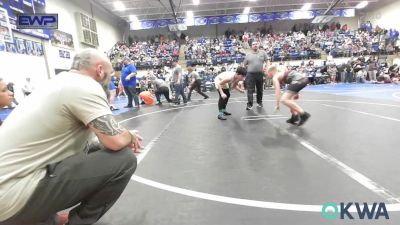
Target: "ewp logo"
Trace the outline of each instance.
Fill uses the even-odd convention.
[[[17,16],[17,29],[58,29],[58,14],[21,14]]]
[[[340,212],[338,206],[334,203],[331,202],[324,205],[322,209],[322,216],[328,220],[332,220],[336,218],[340,215],[340,219],[348,219],[353,220],[355,215],[350,214],[350,207],[354,204],[356,209],[355,211],[358,215],[358,219],[365,219],[365,217],[370,220],[373,219],[377,220],[381,218],[379,217],[384,217],[385,219],[389,219],[388,213],[386,209],[385,203],[373,203],[371,207],[366,203],[361,204],[357,203],[340,203]]]

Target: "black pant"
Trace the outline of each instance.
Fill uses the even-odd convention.
[[[189,101],[191,98],[191,94],[194,89],[201,95],[206,98],[207,97],[209,97],[201,91],[201,80],[199,79],[200,80],[196,80],[190,88],[189,90],[188,99]]]
[[[246,84],[248,100],[248,105],[253,105],[253,93],[255,92],[255,88],[257,92],[256,94],[257,98],[257,103],[261,104],[262,103],[263,91],[263,85],[264,81],[263,79],[264,77],[262,72],[258,73],[248,73],[246,79]]]
[[[156,98],[158,102],[161,102],[160,97],[161,95],[165,95],[164,96],[168,102],[172,102],[171,101],[169,97],[169,91],[168,87],[162,87],[158,88],[155,92]]]
[[[220,92],[218,90],[219,96],[218,108],[220,112],[223,110],[225,110],[229,99],[230,97],[230,93],[229,89],[222,89],[224,94],[228,97],[224,99],[221,96]]]
[[[344,83],[345,82],[349,82],[349,83],[353,82],[353,76],[352,72],[346,72],[345,79]]]
[[[58,163],[48,165],[46,177],[40,181],[33,194],[21,211],[16,215],[5,221],[0,223],[0,225],[52,225],[56,224],[55,217],[56,213],[79,204],[69,212],[69,225],[84,225],[93,224],[101,218],[112,206],[118,199],[128,183],[137,166],[137,160],[131,149],[126,148],[120,151],[112,151],[103,149],[87,154],[80,154],[69,157]]]
[[[128,102],[127,106],[131,107],[133,106],[132,104],[133,99],[135,103],[135,106],[139,106],[139,101],[136,90],[136,87],[124,87],[125,92],[128,96]]]

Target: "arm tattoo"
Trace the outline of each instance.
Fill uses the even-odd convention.
[[[91,125],[95,128],[99,130],[103,134],[114,136],[120,134],[126,130],[118,124],[115,120],[112,115],[104,115],[106,116],[99,117],[90,122],[89,125]]]

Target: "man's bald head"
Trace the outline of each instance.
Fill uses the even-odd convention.
[[[106,56],[106,55],[97,50],[90,48],[86,48],[76,54],[73,60],[72,67],[71,69],[78,70],[85,70],[91,67],[91,66],[95,66],[96,64],[100,64],[107,65],[107,64],[111,65],[110,61],[109,60]]]
[[[77,53],[74,57],[71,70],[79,71],[80,74],[86,75],[91,77],[95,80],[100,83],[108,96],[108,85],[111,79],[112,74],[114,73],[111,62],[106,56],[106,55],[97,50],[88,48]]]

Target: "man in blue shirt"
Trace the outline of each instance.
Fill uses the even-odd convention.
[[[125,91],[128,96],[128,104],[124,107],[127,108],[131,108],[133,107],[132,102],[132,100],[134,100],[136,109],[137,108],[139,108],[139,100],[136,91],[136,78],[137,72],[136,68],[131,62],[130,58],[128,57],[124,57],[123,59],[123,63],[124,65],[121,72],[121,80]]]

